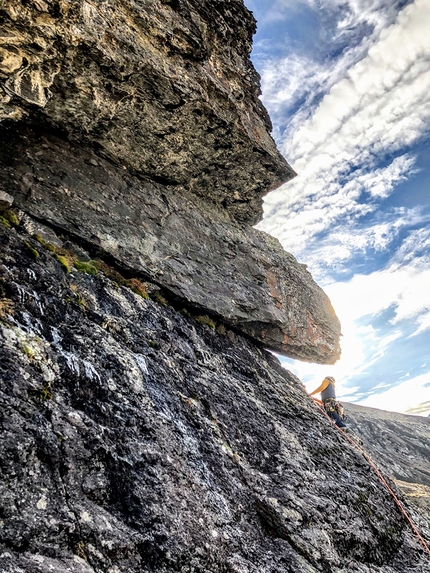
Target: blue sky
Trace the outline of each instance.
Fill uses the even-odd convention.
[[[244,0],[258,21],[252,59],[262,78],[262,99],[272,118],[274,137],[280,150],[298,173],[298,178],[266,196],[264,208],[265,216],[258,228],[276,236],[287,250],[308,267],[315,279],[329,295],[342,324],[342,358],[335,366],[327,367],[282,359],[284,365],[298,375],[311,391],[327,373],[337,377],[340,399],[383,409],[426,415],[430,414],[430,31],[430,0]]]

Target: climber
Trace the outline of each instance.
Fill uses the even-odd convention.
[[[336,400],[335,385],[335,379],[331,376],[326,376],[318,388],[309,394],[311,396],[321,391],[321,399],[324,405],[325,410],[329,416],[336,424],[339,428],[346,428],[346,425],[343,420],[344,419],[343,406]]]

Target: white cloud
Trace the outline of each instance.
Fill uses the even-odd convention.
[[[323,98],[318,107],[308,119],[303,119],[310,110],[300,112],[300,123],[283,146],[284,153],[299,174],[296,179],[270,194],[265,201],[265,218],[258,227],[278,237],[286,249],[299,256],[315,234],[331,228],[346,217],[353,220],[376,209],[379,201],[387,197],[399,182],[412,173],[413,157],[401,151],[415,143],[425,134],[430,124],[430,43],[427,38],[430,27],[430,4],[424,0],[418,0],[400,12],[397,22],[381,32],[379,39],[369,49],[365,58],[354,64]],[[294,100],[302,77],[313,76],[317,79],[325,70],[315,71],[315,66],[309,65],[307,70],[290,82],[284,95],[282,91],[276,91],[277,105],[284,105],[289,96]],[[377,168],[378,161],[386,155],[398,153],[397,157],[387,167]],[[299,68],[298,62],[294,61],[288,65],[294,77],[294,68]],[[363,203],[363,191],[369,194],[370,201]],[[269,73],[275,78],[275,69]]]
[[[390,193],[395,186],[405,178],[404,172],[410,172],[413,160],[408,156],[402,156],[394,160],[389,166],[367,173],[362,169],[356,170],[354,180],[347,181],[340,190],[332,195],[316,194],[313,199],[288,196],[282,204],[269,196],[267,203],[272,205],[274,215],[258,226],[280,239],[286,249],[293,252],[297,257],[305,261],[311,272],[320,283],[325,284],[327,272],[331,270],[338,271],[349,266],[344,264],[354,256],[387,251],[399,236],[413,226],[429,224],[430,216],[417,209],[393,208],[381,213],[365,225],[361,224],[360,217],[374,212],[377,207],[376,201]],[[367,194],[368,203],[360,203],[356,200],[363,193]],[[399,256],[406,257],[406,249],[400,252]],[[404,241],[416,241],[416,237]],[[329,188],[335,184],[330,182]]]
[[[412,262],[402,265],[391,264],[385,269],[377,271],[367,275],[356,274],[351,280],[327,285],[325,289],[336,309],[337,315],[348,324],[356,321],[365,316],[375,316],[388,309],[392,309],[393,313],[392,324],[397,325],[402,321],[406,320],[415,322],[417,331],[421,332],[430,325],[429,321],[430,311],[430,266],[422,264],[421,258],[416,258]]]
[[[392,261],[386,268],[367,275],[356,275],[348,282],[338,282],[326,285],[325,290],[334,305],[342,326],[342,357],[335,365],[329,367],[320,365],[303,363],[296,361],[288,363],[286,367],[294,372],[306,385],[309,391],[313,390],[326,375],[333,375],[338,381],[337,393],[340,399],[354,401],[366,398],[366,405],[380,407],[378,390],[382,387],[374,387],[371,395],[358,386],[354,388],[349,387],[359,378],[370,377],[374,367],[390,353],[392,343],[404,337],[403,321],[408,321],[411,326],[415,325],[414,335],[421,333],[430,327],[430,265],[424,264],[420,256],[412,257],[402,265]],[[419,241],[426,242],[430,237],[430,228],[427,233],[417,230],[414,239],[408,244],[416,252],[422,250]],[[372,326],[384,310],[389,310],[392,317],[385,325]],[[389,372],[387,383],[391,386],[397,382],[399,373]],[[426,400],[426,394],[421,393],[418,398],[414,398],[411,403],[413,405]],[[385,407],[392,410],[403,411],[396,406]],[[393,356],[393,367],[397,357]],[[365,318],[366,326],[362,325]]]
[[[429,267],[430,261],[430,230],[429,226],[430,220],[430,215],[419,216],[419,211],[413,210],[412,218],[409,220],[416,225],[423,225],[423,228],[417,228],[406,237],[396,252],[391,263],[396,266],[401,266],[408,263],[412,263],[420,268]],[[404,213],[403,218],[400,222],[401,226],[405,221],[407,225],[408,214]]]
[[[386,391],[377,394],[358,402],[360,405],[372,407],[390,411],[394,411],[404,413],[411,409],[415,409],[420,404],[428,401],[428,409],[420,412],[420,414],[425,416],[430,413],[430,372],[423,374],[408,380]]]
[[[351,67],[365,56],[370,46],[375,42],[382,30],[394,22],[397,16],[400,1],[386,0],[366,1],[328,0],[317,3],[313,0],[294,1],[288,0],[278,0],[267,7],[257,25],[264,27],[267,23],[277,20],[294,19],[296,12],[305,6],[314,11],[314,18],[321,21],[320,52],[326,45],[329,50],[337,47],[340,53],[334,60],[328,55],[318,60],[307,49],[308,42],[300,49],[295,41],[288,50],[288,43],[277,49],[287,50],[287,55],[282,57],[274,57],[267,40],[257,41],[254,47],[254,55],[259,61],[259,69],[262,79],[263,100],[276,126],[276,119],[285,115],[286,110],[295,102],[301,100],[301,109],[292,120],[289,131],[309,113],[307,106],[315,96],[328,91],[331,87],[343,78]]]

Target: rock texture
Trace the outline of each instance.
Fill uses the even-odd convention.
[[[284,251],[278,241],[259,231],[233,223],[228,215],[196,197],[185,197],[173,188],[168,188],[150,180],[139,179],[84,150],[46,133],[37,134],[31,129],[13,124],[0,130],[0,187],[14,195],[17,206],[38,218],[69,232],[119,261],[123,265],[158,283],[186,302],[212,314],[276,352],[304,360],[327,363],[335,361],[339,356],[340,325],[328,298],[314,282],[305,267]]]
[[[279,154],[270,135],[270,121],[259,99],[259,78],[249,59],[255,22],[241,0],[155,0],[90,2],[86,0],[37,0],[17,2],[5,0],[1,3],[0,68],[0,122],[0,191],[13,196],[19,208],[71,234],[147,278],[151,278],[187,304],[204,309],[270,349],[303,360],[332,363],[338,360],[340,327],[329,300],[302,266],[273,239],[249,227],[262,217],[261,196],[295,174],[283,157]]]
[[[0,69],[0,120],[15,120],[23,118],[59,129],[71,139],[94,149],[104,156],[154,180],[172,185],[183,191],[190,191],[228,209],[237,220],[256,223],[262,216],[261,196],[293,176],[294,172],[278,152],[270,135],[270,121],[258,98],[259,86],[258,77],[249,59],[255,22],[241,0],[110,0],[103,2],[84,0],[1,0]]]
[[[216,572],[255,573],[426,573],[430,564],[391,499],[363,458],[319,412],[295,377],[280,367],[276,358],[229,330],[216,330],[139,295],[104,276],[65,270],[64,257],[27,235],[23,228],[0,224],[0,311],[1,393],[0,568],[6,573],[66,573]],[[84,257],[83,248],[74,247]]]
[[[430,539],[430,419],[418,416],[406,415],[372,408],[368,408],[353,404],[345,404],[346,411],[348,416],[348,424],[363,441],[365,449],[372,457],[386,474],[394,478],[395,483],[405,496],[407,509],[414,521],[420,532],[426,539]]]
[[[430,539],[430,487],[417,483],[406,482],[399,480],[395,480],[397,487],[401,490],[407,501],[409,511],[412,516],[417,527],[420,532],[426,539]]]
[[[384,470],[398,480],[420,484],[430,487],[430,419],[422,417],[390,412],[372,408],[368,408],[354,404],[346,404],[348,423],[364,442],[368,450],[372,453]]]
[[[0,212],[4,211],[8,209],[12,206],[14,199],[12,196],[5,192],[1,191],[0,192]]]

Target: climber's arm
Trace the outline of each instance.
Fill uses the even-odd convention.
[[[324,379],[320,386],[308,395],[310,395],[311,396],[318,393],[323,391],[328,386],[330,382],[328,380]]]

